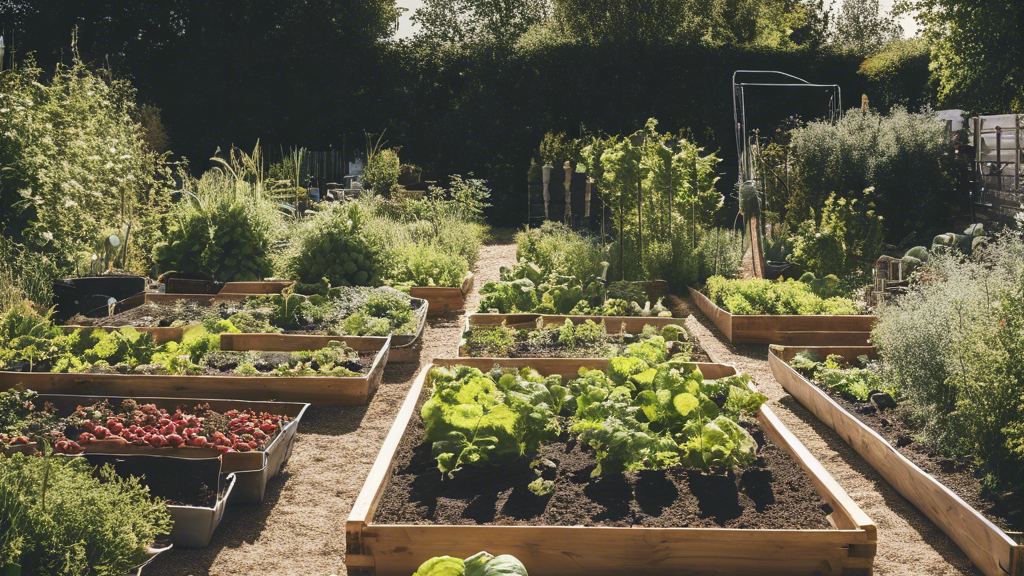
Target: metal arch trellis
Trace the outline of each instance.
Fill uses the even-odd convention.
[[[828,90],[829,98],[826,110],[830,122],[834,123],[842,116],[841,87],[837,84],[815,84],[788,73],[772,70],[736,70],[732,76],[734,123],[737,150],[738,170],[737,197],[739,208],[734,226],[742,214],[744,201],[740,198],[742,189],[752,190],[757,202],[757,214],[751,222],[751,215],[746,215],[743,233],[746,234],[747,221],[750,221],[751,243],[753,265],[755,276],[764,277],[764,261],[759,240],[764,227],[760,221],[761,204],[766,204],[767,198],[760,197],[765,193],[763,186],[759,186],[760,178],[755,169],[748,132],[746,112],[746,88],[751,87],[782,88],[807,88]],[[738,81],[741,75],[781,76],[785,81]],[[755,227],[759,232],[754,234]]]
[[[841,87],[837,84],[815,84],[793,75],[784,72],[772,70],[736,70],[732,77],[734,122],[739,168],[739,178],[740,182],[756,180],[752,165],[748,143],[748,134],[746,116],[746,87],[803,88],[829,89],[831,93],[827,107],[827,113],[830,121],[834,123],[842,116]],[[797,81],[795,82],[739,82],[737,77],[742,74],[777,75]]]

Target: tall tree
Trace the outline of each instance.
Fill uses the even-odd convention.
[[[1024,112],[1024,69],[1020,66],[1024,59],[1024,2],[1011,0],[901,0],[897,4],[897,12],[913,14],[933,48],[932,57],[934,77],[937,81],[940,105],[960,107],[975,113],[987,113]]]
[[[429,43],[456,44],[471,42],[491,42],[504,47],[511,47],[527,29],[545,19],[550,11],[549,0],[425,0],[422,6],[413,13],[412,21],[421,27],[418,38]]]
[[[866,54],[876,51],[888,41],[902,37],[903,32],[902,28],[891,15],[882,14],[878,0],[843,0],[841,8],[835,20],[832,43],[841,49],[861,54]]]

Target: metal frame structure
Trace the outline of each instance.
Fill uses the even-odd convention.
[[[746,116],[746,88],[751,87],[831,89],[833,91],[828,103],[827,111],[830,121],[836,122],[842,115],[841,87],[837,84],[814,84],[796,76],[784,72],[772,70],[736,70],[732,77],[734,122],[739,170],[739,182],[758,180],[753,171],[748,142],[748,136]],[[777,75],[796,82],[736,82],[740,74]]]

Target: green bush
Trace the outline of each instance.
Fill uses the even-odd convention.
[[[602,249],[596,239],[573,230],[564,224],[550,221],[544,223],[538,228],[527,228],[517,233],[515,239],[517,244],[516,259],[537,264],[545,275],[553,273],[588,280],[599,274],[602,268],[603,254]]]
[[[154,544],[157,537],[170,533],[172,523],[164,503],[154,499],[135,477],[119,478],[109,466],[96,471],[82,458],[32,457],[16,454],[11,457],[0,457],[0,554],[0,565],[19,561],[22,573],[61,576],[121,576],[147,559],[146,548]]]
[[[741,315],[758,315],[762,314],[777,315],[853,315],[859,312],[857,305],[849,299],[836,296],[823,298],[815,294],[810,285],[793,280],[779,281],[772,281],[760,279],[728,279],[721,277],[710,277],[704,290],[709,299],[718,306],[734,314]]]
[[[397,151],[393,149],[384,149],[376,152],[369,158],[362,177],[362,182],[365,188],[381,196],[388,197],[396,189],[401,170],[401,165]]]
[[[792,131],[790,149],[795,178],[786,199],[787,219],[793,226],[813,216],[833,193],[839,198],[867,203],[873,199],[877,204],[877,211],[888,225],[887,240],[897,243],[911,232],[926,235],[945,227],[955,205],[955,184],[945,124],[932,113],[911,113],[897,106],[887,116],[873,110],[850,110],[835,124],[825,121],[814,121]]]
[[[879,310],[879,320],[871,336],[881,355],[885,380],[902,390],[923,438],[942,453],[971,458],[981,463],[991,482],[1020,486],[1024,464],[1024,401],[1019,393],[1024,386],[1024,281],[1024,241],[1006,235],[967,259],[957,254],[932,254],[922,268],[929,281],[917,283],[911,292]]]
[[[325,278],[334,286],[371,286],[379,280],[377,273],[378,259],[377,248],[367,243],[362,234],[363,211],[358,204],[349,203],[344,205],[333,204],[319,212],[293,235],[284,264],[286,276],[304,283],[313,284]]]
[[[276,226],[269,206],[240,201],[220,201],[204,206],[186,200],[170,225],[164,241],[154,247],[154,259],[159,272],[175,271],[189,278],[200,278],[225,282],[232,281],[257,281],[272,275],[273,269],[270,257]]]
[[[51,78],[46,79],[31,57],[18,67],[0,72],[0,167],[0,225],[5,236],[24,245],[28,251],[43,253],[60,271],[72,271],[75,263],[94,254],[92,244],[98,231],[112,227],[122,231],[133,224],[125,258],[116,260],[119,267],[145,274],[150,272],[150,248],[159,237],[174,183],[164,157],[152,151],[145,143],[143,129],[136,120],[135,91],[126,80],[111,81],[106,73],[96,73],[75,58],[71,66],[59,65]]]

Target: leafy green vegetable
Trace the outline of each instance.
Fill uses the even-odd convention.
[[[493,556],[486,552],[482,551],[466,559],[465,564],[466,571],[464,576],[528,576],[525,566],[517,559],[510,555],[505,555]]]
[[[712,302],[733,314],[742,315],[771,314],[818,315],[852,315],[860,313],[857,306],[852,300],[835,296],[824,298],[815,293],[815,287],[823,295],[834,294],[836,289],[831,278],[825,278],[813,287],[809,284],[793,280],[779,281],[772,281],[760,279],[745,279],[741,280],[727,279],[720,276],[714,276],[708,279],[704,292]]]
[[[542,442],[556,437],[561,431],[555,416],[567,393],[557,378],[544,379],[534,370],[525,368],[516,374],[493,372],[486,374],[477,369],[455,367],[451,369],[433,368],[427,380],[435,388],[431,397],[420,411],[426,428],[425,442],[431,442],[431,454],[438,462],[439,470],[450,477],[465,465],[501,465],[538,450]]]
[[[461,559],[448,556],[440,556],[425,561],[416,571],[412,576],[463,576],[465,573],[465,562]]]
[[[749,376],[737,376],[716,381],[703,379],[701,373],[690,365],[678,362],[666,362],[651,368],[637,358],[612,359],[612,364],[626,364],[627,371],[609,369],[608,374],[594,370],[582,372],[580,379],[568,383],[576,399],[576,420],[571,432],[580,434],[580,439],[595,449],[598,463],[593,475],[651,468],[664,468],[678,464],[696,467],[708,472],[711,468],[741,467],[753,463],[757,446],[748,432],[737,423],[741,417],[755,414],[766,398],[748,387]],[[638,361],[645,365],[644,372],[629,374],[639,367]]]
[[[482,551],[464,560],[448,556],[443,556],[432,558],[424,562],[412,576],[528,576],[525,566],[517,559],[510,555],[495,556]]]

